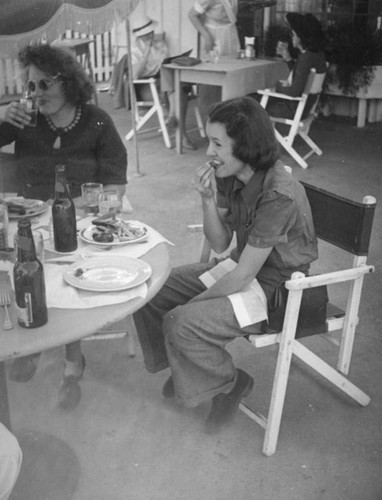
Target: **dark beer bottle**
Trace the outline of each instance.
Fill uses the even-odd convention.
[[[54,241],[55,250],[59,252],[71,252],[77,249],[77,231],[75,206],[70,194],[67,182],[65,166],[63,165],[57,165],[55,172],[55,197],[52,206],[52,217]]]
[[[29,219],[20,219],[18,223],[17,246],[17,259],[13,271],[15,292],[15,301],[18,323],[22,326],[28,328],[34,328],[44,325],[48,319],[47,313],[45,283],[44,277],[43,266],[36,256],[36,252],[31,227],[31,223]]]

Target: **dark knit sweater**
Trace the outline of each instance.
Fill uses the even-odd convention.
[[[81,119],[74,128],[61,136],[61,146],[58,150],[52,147],[58,135],[51,130],[44,116],[38,114],[38,122],[36,127],[25,126],[23,130],[4,122],[0,124],[0,147],[15,142],[15,154],[18,164],[19,194],[27,198],[46,200],[54,197],[55,164],[65,164],[72,197],[81,196],[81,184],[85,182],[100,182],[104,184],[126,184],[127,154],[126,149],[115,127],[111,118],[106,112],[94,105],[88,104],[82,106]]]

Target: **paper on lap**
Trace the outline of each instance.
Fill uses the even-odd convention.
[[[265,294],[261,286],[255,278],[251,284],[245,287],[242,291],[232,294],[227,297],[231,303],[237,320],[241,328],[263,321],[268,319],[267,308],[267,302]],[[226,274],[234,269],[237,264],[230,258],[219,263],[215,267],[201,275],[199,278],[208,289],[217,281]]]

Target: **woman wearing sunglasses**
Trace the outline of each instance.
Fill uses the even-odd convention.
[[[0,112],[0,147],[13,143],[18,164],[19,196],[46,201],[54,197],[55,165],[65,163],[72,198],[81,196],[81,184],[87,182],[101,182],[106,188],[116,189],[123,195],[125,191],[127,163],[126,149],[109,115],[101,109],[89,102],[94,91],[92,83],[80,64],[71,53],[63,49],[43,44],[25,47],[19,54],[19,61],[25,73],[26,90],[36,100],[38,109],[36,126],[30,126],[31,117],[20,102],[13,102]],[[66,359],[63,382],[60,390],[59,401],[61,407],[73,408],[79,403],[81,393],[78,381],[82,378],[86,362],[81,352],[80,341],[66,345]],[[13,380],[26,382],[32,378],[37,368],[39,354],[16,359],[11,368],[10,376]]]

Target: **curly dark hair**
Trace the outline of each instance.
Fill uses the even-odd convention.
[[[68,102],[74,105],[84,104],[90,100],[94,91],[94,85],[86,73],[81,65],[70,51],[59,47],[55,47],[48,44],[37,44],[30,45],[21,50],[18,56],[19,61],[26,69],[31,65],[36,66],[39,70],[52,77],[59,75],[58,79],[62,82],[64,94]]]
[[[208,119],[210,123],[222,123],[226,128],[227,135],[234,140],[234,144],[232,152],[234,157],[248,164],[255,170],[267,170],[272,167],[279,157],[279,148],[272,124],[266,111],[256,100],[250,97],[241,97],[228,100],[212,105],[209,114]]]

